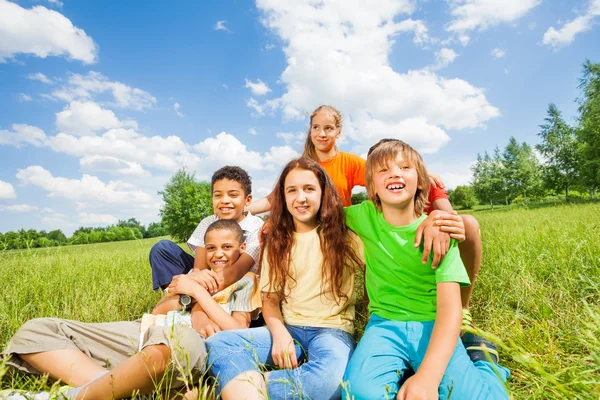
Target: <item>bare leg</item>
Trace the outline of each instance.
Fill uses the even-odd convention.
[[[465,309],[469,309],[469,303],[474,287],[482,260],[482,244],[480,234],[479,224],[473,216],[465,214],[460,216],[462,216],[465,228],[466,240],[458,245],[461,258],[469,276],[471,285],[466,287],[461,287],[461,295],[462,307]]]
[[[248,371],[239,375],[233,380],[226,385],[221,394],[221,398],[224,400],[263,400],[268,398],[267,392],[266,377],[261,373],[257,371]]]
[[[20,354],[19,357],[28,363],[40,372],[49,374],[53,379],[59,379],[63,382],[72,386],[80,386],[85,384],[104,369],[103,367],[79,350],[75,349],[63,349],[59,350],[27,354]]]
[[[165,370],[170,358],[170,351],[168,347],[164,345],[155,345],[145,347],[141,352],[136,354],[111,371],[81,390],[76,398],[89,400],[100,399],[100,400],[112,398],[119,399],[131,397],[133,392],[137,391],[141,394],[149,394],[155,391],[164,374]]]

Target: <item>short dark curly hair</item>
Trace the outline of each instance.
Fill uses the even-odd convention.
[[[215,221],[209,225],[205,233],[204,238],[205,242],[208,233],[214,230],[219,230],[230,231],[235,234],[236,238],[240,244],[244,243],[246,234],[242,229],[236,221],[230,220],[218,219],[220,220]]]
[[[250,195],[252,191],[252,186],[251,179],[248,173],[243,169],[237,166],[224,166],[218,170],[214,173],[211,179],[211,192],[212,194],[215,182],[224,179],[232,180],[241,184],[243,189],[246,196]]]

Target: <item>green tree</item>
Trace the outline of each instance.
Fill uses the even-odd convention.
[[[503,165],[497,148],[493,159],[486,151],[483,156],[478,154],[476,163],[471,167],[473,174],[472,188],[480,202],[489,203],[492,209],[495,201],[497,204],[499,199],[504,199],[506,191],[504,183],[503,172]]]
[[[102,242],[102,238],[103,232],[98,230],[95,230],[89,233],[89,243],[98,243]]]
[[[458,186],[453,190],[449,192],[449,199],[454,206],[465,209],[470,209],[477,204],[477,198],[473,189],[471,186]]]
[[[71,238],[71,243],[75,245],[80,244],[88,244],[89,242],[89,234],[82,231],[75,235]]]
[[[580,125],[577,131],[577,136],[580,143],[578,154],[579,160],[580,181],[585,188],[589,191],[592,198],[600,186],[600,63],[593,63],[588,60],[584,63],[583,70],[583,75],[581,79],[579,87],[582,91],[582,96],[579,100],[579,109],[580,115],[579,119]]]
[[[146,228],[138,221],[134,218],[131,218],[127,220],[119,220],[117,224],[117,226],[119,226],[125,228],[136,228],[142,233],[143,237],[146,237]]]
[[[164,205],[160,211],[162,223],[166,228],[167,232],[177,241],[184,241],[188,239],[199,222],[204,218],[213,213],[211,195],[211,190],[210,183],[204,182],[197,182],[193,173],[189,173],[183,169],[176,172],[165,186],[164,190],[159,192],[163,199]]]
[[[504,177],[504,181],[506,185],[506,203],[520,195],[526,200],[529,195],[535,197],[543,191],[543,179],[541,171],[541,166],[531,147],[526,143],[519,144],[515,138],[511,137],[503,153],[502,158]]]
[[[578,146],[578,142],[575,134],[575,130],[564,121],[556,105],[551,103],[548,108],[547,115],[544,124],[540,125],[541,131],[537,134],[542,138],[542,143],[536,145],[536,149],[545,157],[546,161],[544,168],[544,181],[547,188],[558,191],[565,190],[565,195],[567,202],[569,199],[569,189],[573,183],[577,181],[577,175],[578,159],[577,154]]]
[[[165,228],[160,221],[159,223],[152,222],[154,223],[150,223],[148,227],[147,232],[148,237],[157,237],[164,236],[168,234]]]
[[[48,236],[47,234],[48,239],[55,241],[62,244],[66,242],[67,238],[64,234],[60,229],[59,229],[48,232]]]
[[[352,194],[351,199],[351,204],[354,205],[360,204],[368,199],[367,193],[363,191],[358,193]]]

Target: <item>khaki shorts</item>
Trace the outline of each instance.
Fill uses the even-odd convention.
[[[103,323],[88,323],[52,318],[28,320],[13,336],[2,354],[2,359],[11,356],[7,364],[24,372],[35,374],[41,373],[16,355],[67,349],[78,349],[105,368],[111,369],[122,363],[137,352],[139,345],[141,320]],[[168,327],[150,326],[142,348],[153,345],[167,345],[171,350],[172,378],[169,383],[171,388],[183,387],[184,379],[196,379],[206,371],[206,349],[203,337],[191,328],[183,326]]]

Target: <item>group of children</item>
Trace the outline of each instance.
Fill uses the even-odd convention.
[[[405,142],[394,139],[380,141],[370,149],[366,164],[359,157],[340,152],[334,144],[341,131],[337,110],[327,105],[313,112],[303,157],[290,161],[284,168],[270,196],[252,204],[250,176],[239,167],[223,167],[214,174],[211,182],[214,214],[201,222],[187,243],[195,258],[170,241],[160,241],[150,252],[154,288],[166,292],[152,313],[161,315],[189,305],[181,300],[190,296],[191,325],[150,326],[146,335],[139,336],[142,321],[92,324],[52,319],[30,320],[15,334],[3,354],[13,356],[8,363],[29,372],[41,372],[76,387],[64,393],[66,398],[91,399],[122,398],[155,390],[157,381],[175,388],[183,386],[180,367],[165,380],[167,365],[187,365],[196,379],[207,370],[217,380],[217,393],[224,399],[352,398],[359,399],[506,399],[507,369],[499,365],[493,344],[473,335],[460,339],[462,310],[465,305],[465,288],[474,281],[460,259],[464,256],[453,238],[464,239],[468,223],[455,214],[434,211],[426,215],[431,182],[421,156]],[[355,274],[366,262],[365,285],[369,301],[369,322],[355,350],[354,338]],[[369,200],[353,207],[348,198],[354,185],[366,185]],[[270,211],[268,227],[249,211]],[[259,309],[267,326],[249,328]]]

